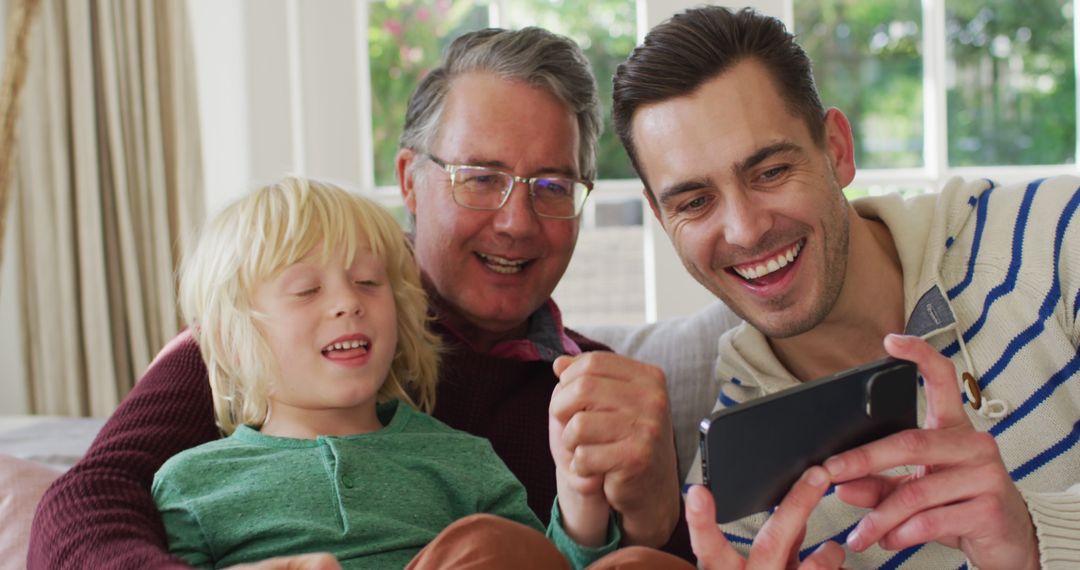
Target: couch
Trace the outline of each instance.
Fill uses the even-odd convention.
[[[86,418],[66,418],[51,416],[0,416],[0,570],[25,568],[25,563],[30,526],[37,503],[49,484],[80,458],[104,423],[104,419]]]

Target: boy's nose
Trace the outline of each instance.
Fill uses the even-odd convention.
[[[335,319],[349,315],[362,316],[364,311],[363,306],[355,294],[351,293],[340,301],[334,312]]]

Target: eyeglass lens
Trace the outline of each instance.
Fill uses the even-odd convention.
[[[512,188],[514,180],[510,175],[495,171],[465,168],[455,171],[454,194],[457,203],[467,207],[485,209],[497,209],[502,205],[507,192]],[[545,216],[570,218],[577,215],[587,193],[587,186],[577,180],[553,177],[533,179],[531,186],[532,203],[535,213]]]

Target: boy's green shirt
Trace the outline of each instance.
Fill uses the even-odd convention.
[[[476,513],[494,514],[543,531],[540,521],[527,506],[525,490],[485,440],[456,430],[395,400],[377,407],[383,430],[352,436],[297,439],[268,436],[243,425],[229,437],[182,452],[165,463],[155,477],[152,490],[168,534],[170,551],[198,567],[220,567],[278,556],[324,551],[334,554],[345,568],[402,568],[444,528],[459,518]],[[599,548],[581,548],[563,533],[556,511],[547,534],[575,567],[583,567],[616,548],[620,537],[616,525],[609,526],[609,543]]]

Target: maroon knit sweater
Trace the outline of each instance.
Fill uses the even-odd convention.
[[[221,437],[216,427],[206,369],[194,340],[184,331],[154,363],[106,423],[83,459],[51,486],[40,501],[33,524],[28,557],[29,569],[94,568],[188,568],[183,562],[168,555],[165,532],[150,491],[153,476],[163,462],[178,452]],[[446,330],[436,326],[448,349],[442,360],[435,416],[452,427],[489,439],[499,456],[526,487],[530,506],[546,524],[556,492],[555,469],[548,445],[547,406],[556,381],[549,362],[523,362],[477,354],[458,343]],[[692,560],[688,532],[680,514],[680,524],[665,550]],[[609,349],[567,329],[567,333],[584,351]]]

